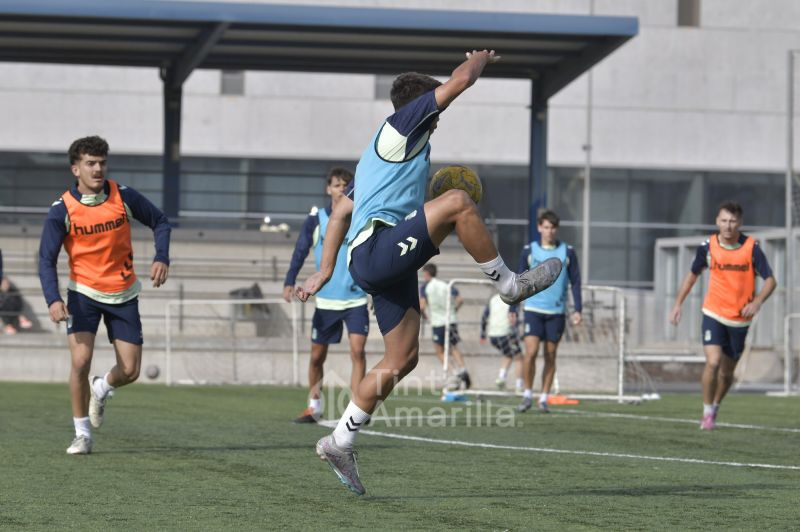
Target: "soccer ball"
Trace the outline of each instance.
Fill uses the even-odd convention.
[[[468,167],[457,165],[443,167],[436,172],[431,179],[429,186],[429,197],[435,198],[447,191],[453,189],[458,189],[466,191],[474,202],[478,203],[482,198],[483,191],[480,179],[476,173]]]
[[[150,379],[155,379],[159,376],[160,372],[159,367],[156,365],[148,365],[145,371],[146,376]]]

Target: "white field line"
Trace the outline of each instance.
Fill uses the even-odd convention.
[[[699,425],[699,420],[694,420],[678,418],[671,418],[631,414],[615,413],[593,412],[587,412],[571,409],[559,409],[554,412],[567,414],[571,414],[590,417],[605,417],[631,419],[646,421],[651,421],[694,424]],[[800,433],[800,428],[774,427],[757,425],[724,423],[717,422],[716,425],[720,427],[735,428],[748,430],[771,431],[793,433]]]
[[[756,463],[745,463],[725,461],[715,461],[687,458],[640,455],[630,454],[571,450],[503,445],[469,442],[454,440],[447,440],[413,436],[368,430],[362,430],[361,433],[374,436],[426,443],[477,448],[560,454],[631,459],[670,462],[736,467],[800,471],[800,466]]]
[[[561,414],[587,416],[588,417],[604,417],[630,419],[636,420],[693,424],[699,425],[699,419],[672,418],[631,414],[604,412],[591,412],[557,407],[552,409],[549,416],[556,417]],[[717,427],[734,428],[748,430],[768,431],[792,433],[800,433],[800,428],[782,427],[777,427],[747,424],[735,424],[731,423],[717,422]],[[408,399],[398,397],[393,400],[412,400],[416,402],[444,405],[448,404],[435,399],[418,398]],[[476,404],[472,402],[458,402],[449,404],[462,405],[470,406]],[[386,420],[393,420],[393,418],[386,418]],[[381,420],[379,417],[375,420]]]

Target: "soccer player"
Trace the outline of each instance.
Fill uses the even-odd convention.
[[[489,300],[482,315],[480,340],[482,344],[486,342],[487,334],[490,342],[501,354],[503,358],[496,384],[500,391],[505,388],[509,369],[513,360],[517,359],[518,373],[516,388],[520,393],[524,385],[523,374],[522,353],[517,332],[517,312],[500,298],[499,294],[494,294]]]
[[[457,67],[445,83],[418,73],[404,73],[395,79],[390,94],[395,112],[380,125],[361,157],[353,183],[345,193],[354,200],[342,202],[332,213],[319,272],[311,276],[296,292],[301,301],[317,292],[332,277],[339,247],[347,234],[349,269],[356,283],[372,295],[378,325],[384,338],[385,352],[383,359],[364,376],[333,433],[319,440],[316,447],[317,454],[329,464],[342,482],[358,495],[366,492],[359,478],[353,447],[356,436],[380,402],[386,399],[396,384],[416,366],[418,359],[420,316],[417,270],[438,252],[438,246],[453,231],[484,273],[493,280],[502,297],[509,303],[516,303],[551,285],[561,268],[557,258],[521,275],[514,274],[501,259],[475,204],[464,190],[450,190],[424,204],[425,187],[430,165],[430,136],[436,127],[439,116],[458,96],[475,82],[487,65],[500,59],[492,51],[468,51],[466,61]]]
[[[430,321],[432,328],[432,338],[437,356],[444,365],[445,326],[448,320],[446,315],[447,293],[448,283],[436,278],[437,268],[434,264],[428,263],[422,269],[424,282],[420,289],[420,301],[421,315]],[[452,286],[451,291],[452,300],[450,312],[449,352],[452,357],[451,365],[455,372],[457,383],[463,382],[465,388],[470,388],[471,380],[460,351],[456,346],[460,341],[457,322],[457,312],[463,303],[463,299],[456,288]]]
[[[523,364],[523,372],[525,383],[522,401],[518,408],[518,412],[525,412],[531,408],[533,400],[532,388],[535,375],[535,363],[540,344],[544,343],[544,367],[542,373],[542,389],[538,402],[538,410],[543,413],[549,412],[548,398],[555,375],[557,350],[565,328],[566,318],[567,284],[571,285],[574,307],[571,320],[574,325],[580,324],[582,320],[581,278],[577,257],[572,247],[556,239],[560,220],[553,211],[545,210],[537,217],[537,227],[541,240],[532,242],[523,248],[520,260],[520,270],[535,266],[554,256],[563,262],[566,268],[551,287],[531,297],[524,302],[524,331],[523,335],[526,351]]]
[[[342,247],[330,282],[316,294],[316,306],[312,321],[312,344],[308,370],[309,388],[308,407],[293,422],[298,423],[315,423],[322,417],[321,386],[323,378],[323,366],[327,356],[329,344],[341,342],[343,323],[347,325],[352,366],[351,377],[351,391],[355,390],[365,373],[366,362],[364,349],[369,328],[369,318],[366,293],[352,280],[346,264],[346,248]],[[283,296],[286,301],[291,301],[297,276],[312,246],[318,271],[320,266],[323,245],[332,209],[342,201],[344,188],[353,178],[353,174],[345,168],[333,168],[328,172],[326,192],[331,198],[331,206],[318,210],[312,210],[304,223],[296,244],[285,280]]]
[[[153,229],[155,242],[155,258],[149,271],[154,288],[163,285],[168,277],[170,226],[165,215],[137,191],[106,178],[108,145],[104,139],[93,136],[78,139],[69,147],[70,170],[77,181],[51,207],[44,224],[39,251],[39,275],[51,320],[56,323],[66,321],[71,360],[70,388],[75,437],[68,449],[67,454],[90,454],[92,449],[91,426],[98,428],[103,423],[107,395],[117,388],[134,382],[139,377],[143,338],[137,299],[142,286],[135,273],[131,237],[131,217]],[[116,355],[116,364],[103,376],[89,377],[96,333],[102,317]],[[60,295],[56,267],[62,244],[68,256],[70,271],[66,306]]]
[[[703,346],[706,361],[702,377],[703,413],[700,425],[701,430],[712,430],[722,401],[731,386],[736,365],[744,349],[745,341],[750,323],[775,288],[777,284],[764,253],[754,239],[739,232],[743,219],[743,209],[738,203],[726,202],[719,207],[716,222],[719,231],[698,247],[694,261],[680,288],[670,315],[671,324],[677,325],[681,317],[681,306],[704,269],[709,268],[708,290],[702,308],[703,317],[702,322]],[[756,273],[764,279],[763,287],[754,298]]]

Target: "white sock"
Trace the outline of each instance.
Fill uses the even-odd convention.
[[[350,401],[344,413],[340,419],[333,433],[334,439],[337,445],[341,447],[349,448],[353,446],[355,438],[358,432],[370,418],[370,414],[362,410],[352,401]]]
[[[523,397],[528,399],[532,399],[533,395],[532,390],[530,389],[525,389],[523,393]]]
[[[522,389],[523,387],[524,389],[524,380],[520,378],[518,378],[516,384],[516,388]]]
[[[105,374],[105,376],[99,379],[93,381],[92,385],[95,395],[102,399],[106,397],[109,393],[116,388],[108,384],[107,380],[111,372]]]
[[[91,439],[91,434],[90,421],[88,416],[81,418],[77,418],[73,417],[74,424],[76,436],[83,436]]]
[[[321,410],[321,399],[317,398],[309,398],[308,406],[316,413],[320,412]]]
[[[539,399],[539,403],[546,403],[548,399],[548,394],[543,392],[540,396]]]
[[[501,294],[508,295],[514,293],[515,285],[515,275],[505,264],[502,258],[498,255],[496,258],[488,262],[478,264],[481,270],[484,274],[495,282],[495,286]]]
[[[703,407],[703,415],[706,416],[710,415],[714,413],[714,406],[711,404],[705,404],[704,402]]]
[[[499,372],[499,379],[504,380],[506,380],[508,372],[508,369],[506,368],[501,368]]]

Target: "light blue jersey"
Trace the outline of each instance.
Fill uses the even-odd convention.
[[[316,308],[331,310],[341,310],[367,304],[366,293],[354,282],[348,270],[346,257],[347,249],[342,245],[339,249],[336,263],[333,274],[330,280],[316,295]],[[323,245],[329,219],[328,211],[320,208],[317,214],[319,222],[318,230],[314,236],[314,252],[317,271],[320,269]]]
[[[552,257],[559,258],[564,266],[555,282],[548,288],[525,300],[524,305],[524,310],[547,314],[566,314],[567,282],[567,267],[568,246],[561,241],[554,249],[545,249],[537,242],[531,242],[530,247],[530,256],[529,263],[532,268]]]
[[[346,240],[350,251],[371,236],[377,224],[395,225],[404,219],[413,215],[424,204],[426,183],[430,166],[430,145],[428,141],[432,122],[439,115],[433,90],[404,106],[386,120],[376,133],[370,144],[364,152],[356,169],[355,180],[354,205],[351,224]]]

